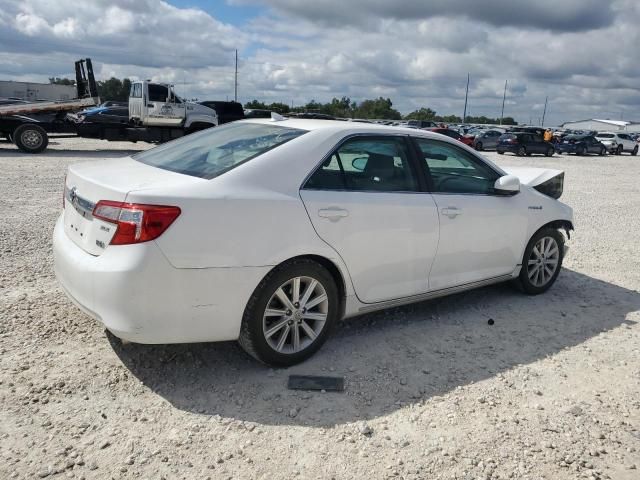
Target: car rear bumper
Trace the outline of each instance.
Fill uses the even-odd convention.
[[[75,244],[64,231],[63,221],[59,218],[54,230],[53,246],[56,277],[70,299],[83,311],[100,322],[117,337],[136,343],[180,343],[233,340],[238,338],[243,313],[247,302],[254,289],[271,267],[208,268],[200,269],[178,269],[170,265],[155,242],[122,246],[109,246],[101,256],[90,255]]]

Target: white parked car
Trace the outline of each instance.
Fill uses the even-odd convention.
[[[171,343],[236,340],[257,359],[275,366],[290,365],[308,358],[326,339],[332,325],[339,319],[499,282],[515,281],[526,294],[546,292],[559,275],[565,251],[565,237],[573,227],[572,209],[557,200],[563,188],[563,172],[557,170],[500,168],[461,143],[438,134],[413,129],[349,122],[276,118],[240,121],[200,132],[127,158],[76,164],[68,168],[64,195],[65,206],[54,230],[55,272],[72,301],[118,337],[138,343]]]
[[[637,155],[639,147],[637,141],[636,143],[630,135],[625,133],[611,132],[600,132],[594,137],[606,146],[608,152],[620,155],[624,152],[628,152],[632,155]]]

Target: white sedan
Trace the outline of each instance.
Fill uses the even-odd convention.
[[[64,189],[65,208],[54,230],[55,271],[61,285],[76,304],[119,338],[138,343],[173,343],[236,340],[254,357],[273,366],[288,366],[308,358],[323,344],[333,324],[343,318],[504,281],[512,281],[528,294],[544,293],[558,277],[573,221],[572,209],[556,199],[562,194],[564,172],[554,170],[500,168],[467,147],[442,135],[414,129],[338,121],[275,118],[236,122],[197,133],[127,158],[70,165]]]

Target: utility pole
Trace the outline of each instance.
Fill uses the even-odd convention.
[[[502,125],[503,121],[504,112],[504,108],[506,96],[507,86],[507,80],[505,80],[505,83],[503,97],[501,113],[500,121],[500,125]]]
[[[547,107],[548,97],[549,96],[545,97],[545,103],[542,118],[541,122],[541,126],[544,126],[544,124],[546,113]]]
[[[470,78],[470,74],[468,72],[468,77],[467,81],[465,97],[464,111],[462,121],[462,123],[465,123],[466,116],[467,110],[468,94]]]
[[[238,51],[236,48],[235,53],[235,72],[234,93],[234,101],[237,102],[238,79]]]

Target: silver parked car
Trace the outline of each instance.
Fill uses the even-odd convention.
[[[505,131],[496,130],[492,129],[481,132],[476,135],[473,141],[472,145],[475,149],[479,151],[489,149],[496,149],[500,137]]]

